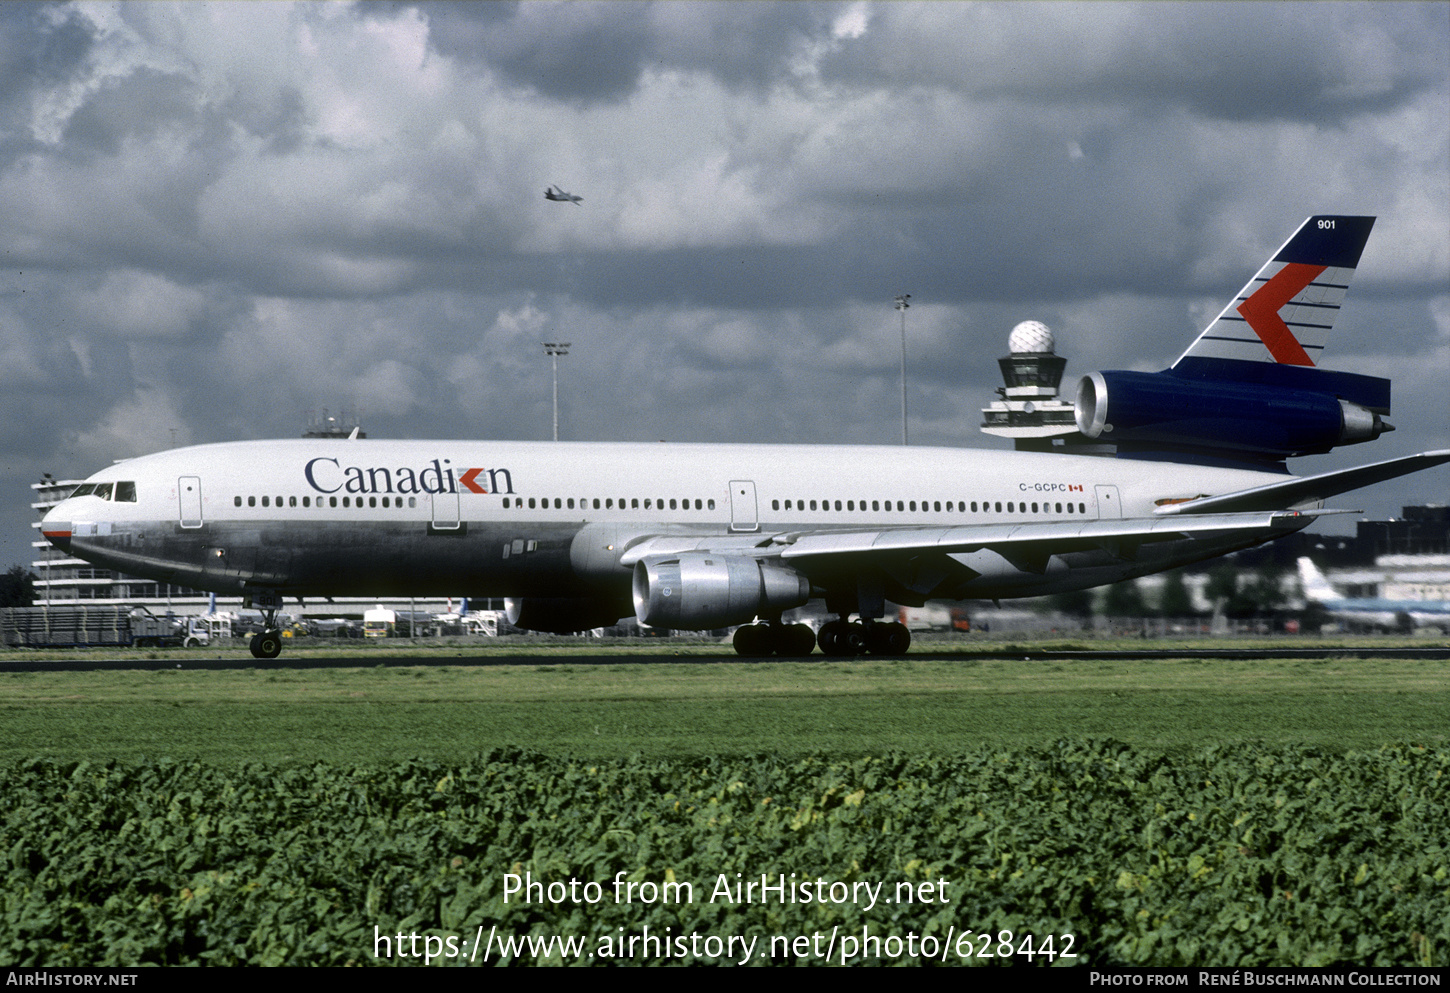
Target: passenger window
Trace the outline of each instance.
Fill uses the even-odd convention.
[[[310,507],[310,497],[305,495],[302,499],[302,504],[304,508]]]
[[[672,510],[677,509],[676,503],[676,499],[672,498],[669,501],[669,508]]]
[[[334,496],[329,497],[329,506],[332,508],[336,508],[338,505],[338,498]]]
[[[711,510],[715,510],[715,502],[713,498],[707,501],[707,509]]]
[[[247,499],[247,505],[250,507],[256,507],[256,496],[249,496]]]
[[[242,498],[239,496],[234,496],[234,506],[238,507],[242,506]]]
[[[269,507],[269,497],[264,495],[261,499],[261,504],[263,508]]]

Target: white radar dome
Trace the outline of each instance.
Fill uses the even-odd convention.
[[[1024,321],[1014,327],[1009,337],[1009,351],[1014,354],[1029,353],[1053,353],[1055,343],[1052,331],[1043,323],[1036,321]]]

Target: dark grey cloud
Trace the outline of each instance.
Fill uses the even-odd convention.
[[[833,4],[808,3],[764,4],[729,2],[623,2],[599,3],[421,3],[416,6],[430,22],[430,43],[440,54],[486,68],[513,86],[525,87],[548,98],[585,103],[622,100],[634,92],[643,73],[651,69],[706,73],[730,86],[766,87],[788,74],[790,58],[812,34],[819,32]]]
[[[946,5],[951,10],[932,10],[930,5],[884,4],[872,8],[872,28],[832,49],[822,60],[823,76],[852,85],[938,85],[985,98],[1088,105],[1111,101],[1142,109],[1171,103],[1212,119],[1236,121],[1298,120],[1327,123],[1396,106],[1441,77],[1450,25],[1443,5],[1428,3],[1393,4],[1371,17],[1362,6],[1307,3],[1210,3],[1135,5],[1101,3]]]

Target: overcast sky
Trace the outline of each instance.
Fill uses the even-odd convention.
[[[179,444],[299,435],[311,413],[358,409],[370,437],[548,439],[551,429],[549,366],[541,340],[573,342],[560,366],[561,436],[570,439],[891,443],[900,440],[896,293],[907,292],[912,443],[997,448],[1007,444],[978,432],[1012,325],[1033,318],[1052,326],[1071,381],[1097,368],[1163,369],[1308,214],[1373,214],[1379,217],[1323,365],[1393,378],[1396,434],[1291,466],[1300,474],[1450,445],[1450,3],[703,3],[337,4],[153,3],[0,4],[0,375],[0,567],[31,560],[30,485],[44,472],[80,478],[115,460]],[[1450,479],[1442,468],[1345,499],[1385,517],[1405,503],[1446,502]],[[585,197],[581,206],[543,200],[549,183]]]

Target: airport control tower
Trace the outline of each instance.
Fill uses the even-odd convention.
[[[998,360],[1005,384],[996,391],[1001,398],[983,409],[984,420],[980,428],[984,433],[1013,439],[1018,451],[1051,451],[1054,440],[1077,434],[1073,402],[1058,399],[1060,383],[1067,359],[1055,355],[1053,334],[1047,326],[1037,321],[1025,321],[1015,326],[1009,337],[1009,355]]]

